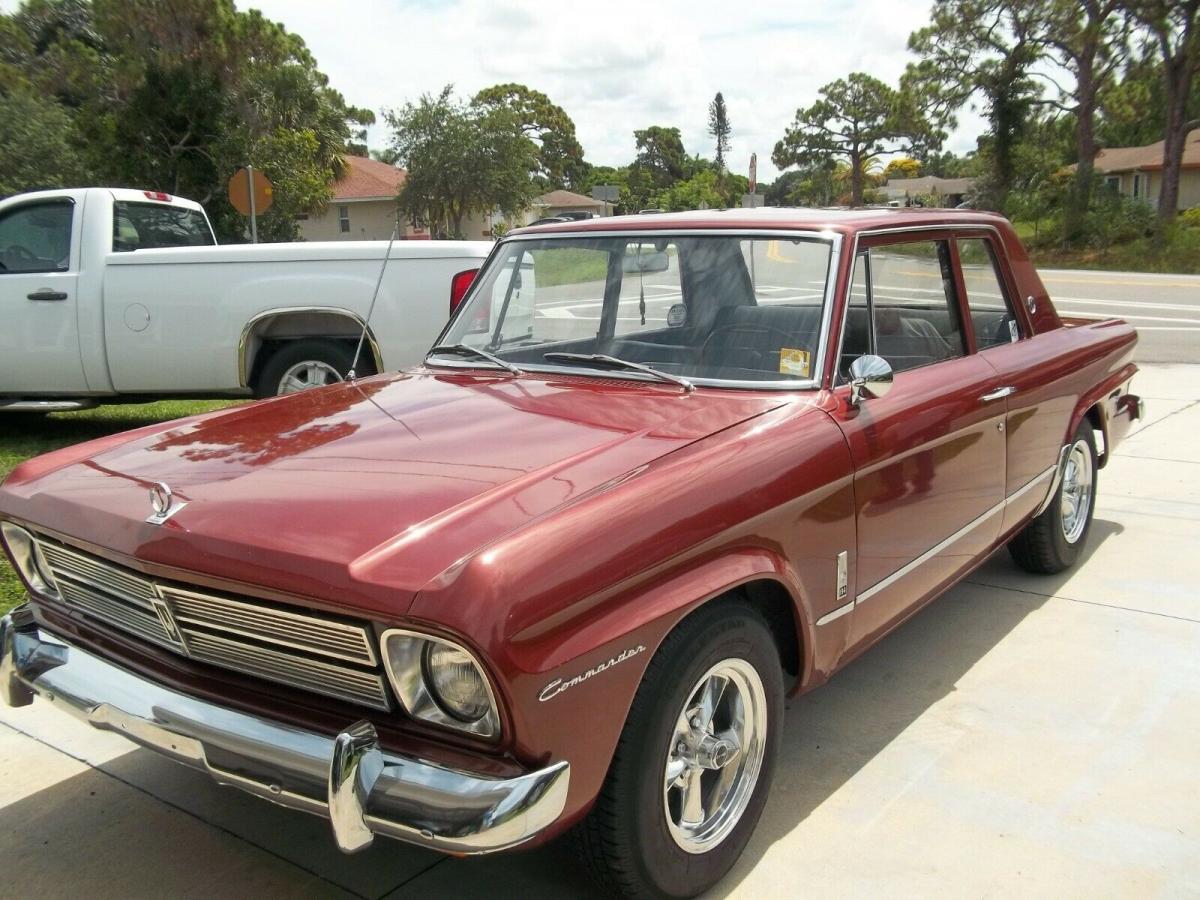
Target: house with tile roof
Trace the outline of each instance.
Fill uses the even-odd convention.
[[[1096,172],[1101,175],[1105,184],[1123,196],[1144,200],[1152,205],[1157,205],[1160,193],[1163,164],[1163,140],[1140,147],[1105,148],[1096,155],[1094,162]],[[1200,129],[1193,129],[1185,141],[1178,200],[1178,210],[1200,207]]]
[[[406,176],[405,170],[366,157],[346,156],[347,173],[333,185],[333,196],[325,210],[301,215],[299,222],[302,238],[307,241],[363,240],[388,240],[399,222],[399,237],[407,239],[429,239],[429,231],[415,227],[398,213],[396,198]]]
[[[974,188],[975,179],[970,177],[958,178],[946,178],[934,176],[924,176],[915,178],[893,178],[888,180],[882,189],[889,203],[899,203],[907,206],[920,199],[924,202],[933,197],[936,205],[942,207],[954,207],[966,200]]]

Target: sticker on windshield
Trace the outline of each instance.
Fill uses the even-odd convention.
[[[667,325],[673,327],[679,327],[686,323],[687,315],[687,308],[684,304],[681,303],[672,305],[668,310],[667,315]]]
[[[787,348],[781,348],[780,355],[779,370],[781,374],[792,375],[806,378],[810,376],[810,353],[806,350]]]

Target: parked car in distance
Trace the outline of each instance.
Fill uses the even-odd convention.
[[[1123,321],[1060,318],[1010,224],[998,215],[957,211],[762,209],[592,220],[517,231],[502,240],[423,366],[103,438],[24,462],[0,488],[0,531],[30,598],[0,624],[0,696],[18,706],[42,694],[63,709],[276,803],[328,816],[338,847],[354,852],[380,834],[454,854],[489,853],[570,834],[605,885],[633,896],[690,897],[716,884],[744,850],[767,799],[783,735],[784,696],[814,689],[1005,545],[1028,571],[1053,574],[1077,563],[1089,537],[1100,470],[1143,409],[1131,387],[1136,332]]]
[[[33,192],[0,201],[0,411],[73,409],[105,401],[183,396],[208,397],[267,396],[340,380],[348,371],[383,263],[386,242],[341,242],[217,246],[203,208],[191,201],[156,192],[101,188]],[[394,243],[358,367],[359,373],[390,370],[418,362],[449,316],[453,283],[463,292],[474,273],[493,246],[490,242],[400,242]]]

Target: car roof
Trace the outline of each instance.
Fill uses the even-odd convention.
[[[1008,221],[995,213],[939,208],[782,208],[762,207],[754,209],[705,210],[686,212],[614,216],[516,229],[510,234],[519,235],[653,230],[658,231],[703,229],[834,231],[847,234],[859,231],[895,228],[917,228],[935,225],[991,225]]]

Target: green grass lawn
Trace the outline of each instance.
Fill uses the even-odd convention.
[[[6,477],[15,467],[28,458],[56,449],[125,430],[207,411],[229,405],[227,401],[162,401],[154,403],[137,405],[113,405],[80,412],[39,415],[0,413],[0,479]],[[0,552],[0,615],[23,600],[24,590],[4,556]]]

